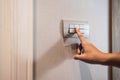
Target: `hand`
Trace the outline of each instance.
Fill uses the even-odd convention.
[[[106,54],[97,49],[94,45],[86,41],[84,37],[81,32],[80,32],[78,28],[75,29],[75,30],[80,40],[82,45],[79,46],[77,50],[77,53],[74,57],[75,59],[84,61],[85,62],[93,64],[104,64],[104,63],[106,60]]]

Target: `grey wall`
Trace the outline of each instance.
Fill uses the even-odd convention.
[[[96,47],[105,52],[108,52],[108,0],[35,0],[35,47],[35,76],[36,80],[107,80],[108,78],[108,67],[103,66],[99,65],[92,65],[78,61],[76,61],[73,59],[73,55],[75,54],[71,49],[70,47],[64,47],[64,42],[63,42],[61,26],[61,21],[62,19],[73,20],[88,21],[90,25],[90,42],[94,44]]]

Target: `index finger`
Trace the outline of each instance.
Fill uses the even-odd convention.
[[[79,28],[75,28],[75,30],[82,44],[85,43],[86,43],[86,41],[83,35],[80,31]]]

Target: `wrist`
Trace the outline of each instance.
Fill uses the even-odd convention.
[[[113,53],[115,54],[111,53],[104,53],[104,59],[102,63],[104,65],[110,65],[114,62],[113,59],[114,61],[117,57],[117,54]]]
[[[111,60],[113,56],[112,57],[111,53],[103,53],[103,57],[101,61],[101,64],[105,65],[109,65],[109,63]]]

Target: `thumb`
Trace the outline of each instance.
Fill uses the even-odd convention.
[[[84,60],[85,59],[84,54],[78,55],[80,54],[76,54],[74,57],[74,59],[79,60]]]

